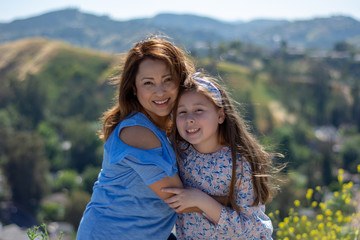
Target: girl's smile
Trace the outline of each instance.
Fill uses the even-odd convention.
[[[181,137],[193,145],[199,152],[206,153],[210,153],[219,149],[220,145],[218,135],[218,125],[224,121],[224,114],[222,108],[217,108],[204,94],[193,91],[183,93],[180,98],[176,114],[176,123],[178,131]]]

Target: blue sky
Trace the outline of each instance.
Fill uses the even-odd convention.
[[[9,22],[16,19],[20,19],[38,15],[50,11],[71,7],[79,8],[82,11],[99,15],[107,15],[113,19],[122,20],[154,16],[159,13],[187,13],[210,17],[220,20],[227,21],[233,21],[240,20],[247,21],[258,18],[283,19],[291,20],[308,19],[314,17],[326,17],[334,15],[346,15],[351,16],[360,21],[360,0],[246,0],[223,0],[219,1],[211,0],[139,0],[0,0],[0,22]]]

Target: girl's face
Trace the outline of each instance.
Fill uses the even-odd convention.
[[[135,83],[135,89],[134,90],[137,97],[144,110],[152,119],[155,123],[161,126],[164,125],[164,118],[167,118],[172,110],[178,93],[178,82],[171,74],[170,70],[165,63],[159,60],[145,59],[140,63],[138,71],[136,76]]]
[[[214,103],[201,93],[195,91],[191,91],[183,94],[180,98],[178,107],[176,111],[176,123],[177,129],[181,137],[188,142],[193,145],[196,150],[202,153],[211,153],[220,149],[221,147],[218,136],[218,125],[224,122],[225,116],[223,108],[217,108]]]

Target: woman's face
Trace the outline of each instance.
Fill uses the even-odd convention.
[[[221,146],[218,136],[218,125],[223,123],[225,117],[223,108],[217,108],[214,103],[201,93],[194,91],[190,91],[181,95],[176,112],[176,125],[179,133],[182,138],[194,146],[197,151],[204,153],[211,153],[217,151]]]
[[[146,113],[150,116],[155,123],[159,125],[163,125],[164,117],[168,117],[174,105],[175,101],[177,97],[179,86],[178,80],[173,78],[171,74],[170,70],[165,63],[159,60],[149,59],[145,59],[140,63],[138,71],[136,77],[135,81],[135,85],[136,89],[134,90],[138,100],[144,109]]]

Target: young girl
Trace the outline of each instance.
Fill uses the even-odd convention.
[[[179,172],[185,188],[165,188],[161,191],[176,194],[164,201],[179,214],[176,226],[176,230],[178,239],[271,239],[273,229],[271,221],[265,213],[264,205],[272,196],[269,184],[269,172],[271,163],[270,156],[249,132],[246,127],[243,120],[238,115],[227,94],[216,82],[209,78],[201,77],[197,74],[193,77],[196,81],[179,94],[173,117],[177,130],[173,136],[176,150],[179,157]],[[210,195],[221,196],[226,196],[226,201],[223,205],[213,199]],[[185,213],[184,208],[199,208],[202,212]]]

